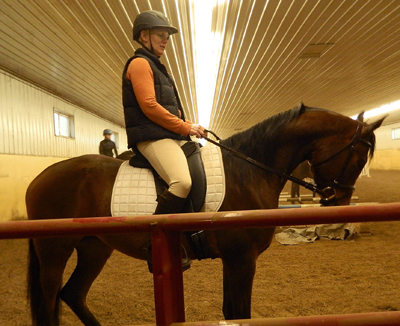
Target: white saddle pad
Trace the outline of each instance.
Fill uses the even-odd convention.
[[[123,216],[146,215],[154,214],[157,204],[156,200],[157,196],[155,186],[153,173],[148,169],[136,168],[129,165],[129,161],[125,161],[121,166],[119,170],[114,184],[111,203],[111,208],[112,216]],[[205,170],[207,182],[207,191],[205,201],[202,210],[208,212],[218,211],[221,205],[225,195],[225,178],[221,151],[219,147],[209,143],[201,149],[201,155]]]

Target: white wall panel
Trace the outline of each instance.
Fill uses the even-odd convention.
[[[392,129],[396,128],[400,128],[400,122],[391,124],[383,126],[379,128],[374,132],[376,136],[376,149],[379,150],[396,149],[400,149],[400,139],[392,139]]]
[[[10,123],[12,122],[11,115],[12,111],[11,110],[11,96],[6,94],[11,94],[11,88],[10,86],[11,80],[5,76],[7,75],[0,74],[0,104],[1,108],[0,112],[1,122],[0,126],[1,126],[2,141],[0,143],[0,151],[3,153],[7,153],[11,151],[10,146],[11,141],[9,140],[12,136],[12,128],[10,128]]]
[[[124,128],[111,123],[83,109],[15,77],[0,69],[0,154],[9,154],[43,156],[60,157],[72,157],[85,154],[97,154],[99,142],[103,139],[102,131],[107,128],[119,133],[119,153],[127,149],[126,133]],[[75,138],[70,138],[55,136],[54,132],[53,109],[74,116]],[[113,109],[119,112],[123,110],[121,106]]]

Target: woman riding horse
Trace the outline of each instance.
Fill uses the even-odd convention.
[[[192,183],[186,158],[181,148],[193,136],[200,138],[205,136],[205,129],[201,126],[186,120],[176,88],[172,78],[160,60],[168,44],[170,36],[178,32],[176,28],[171,26],[167,18],[163,13],[153,10],[149,10],[138,15],[134,21],[133,32],[133,39],[143,47],[136,51],[134,56],[128,59],[123,72],[122,93],[128,143],[128,147],[143,154],[163,180],[169,185],[169,189],[164,191],[163,195],[157,198],[158,204],[154,214],[178,213],[182,212],[191,188]]]

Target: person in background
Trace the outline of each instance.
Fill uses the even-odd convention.
[[[103,132],[104,140],[101,141],[99,147],[99,152],[101,155],[105,155],[110,157],[114,157],[113,152],[114,149],[115,155],[116,158],[118,156],[118,152],[115,144],[114,141],[111,140],[112,131],[109,129],[105,129]]]

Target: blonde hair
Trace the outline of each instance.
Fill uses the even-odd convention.
[[[141,45],[142,43],[143,45],[144,41],[142,37],[142,32],[146,33],[148,36],[149,38],[150,36],[149,30],[142,30],[139,35],[139,41]]]

